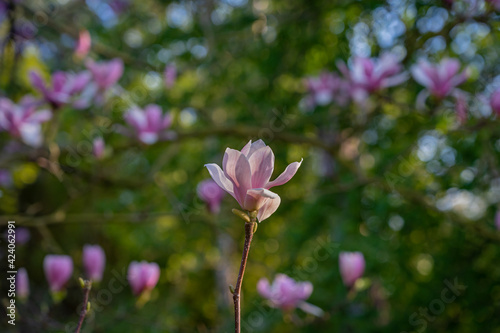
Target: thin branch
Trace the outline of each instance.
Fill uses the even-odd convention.
[[[235,333],[241,333],[240,323],[241,313],[240,296],[243,278],[250,249],[250,245],[252,240],[256,224],[256,215],[251,213],[257,213],[255,212],[250,213],[251,222],[245,222],[245,242],[239,271],[236,286],[233,293],[233,299],[235,311]]]
[[[89,297],[90,289],[91,291],[92,282],[89,280],[84,280],[80,279],[83,288],[84,294],[84,299],[80,316],[77,328],[76,329],[75,333],[79,333],[83,324],[83,322],[89,309],[90,305],[88,301]]]

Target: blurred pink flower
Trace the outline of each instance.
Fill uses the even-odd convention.
[[[89,59],[86,63],[86,66],[90,71],[92,73],[93,79],[96,84],[101,91],[104,91],[116,84],[123,74],[124,67],[122,59],[116,58],[109,61],[95,62]]]
[[[29,296],[30,290],[29,281],[27,272],[25,268],[19,268],[17,272],[15,280],[16,290],[16,295],[21,299],[25,299]]]
[[[270,147],[265,144],[261,139],[253,143],[250,141],[245,145],[241,151],[228,148],[226,149],[222,163],[223,169],[213,163],[205,165],[214,181],[223,189],[236,199],[243,209],[249,211],[258,210],[257,218],[260,222],[266,219],[277,210],[281,200],[277,194],[268,190],[272,187],[282,185],[288,182],[296,173],[302,162],[294,162],[287,166],[284,172],[273,181],[269,181],[274,169],[274,155]]]
[[[35,147],[40,146],[42,142],[41,127],[41,123],[51,120],[52,114],[49,110],[41,110],[37,111],[37,104],[31,97],[25,97],[17,104],[15,104],[10,100],[6,98],[0,98],[0,130],[8,131],[12,136],[20,138],[28,145]]]
[[[365,260],[363,254],[360,252],[341,252],[339,255],[339,264],[340,272],[344,285],[348,287],[352,287],[358,278],[359,278],[363,275],[365,267]]]
[[[39,73],[32,71],[30,74],[30,79],[34,88],[41,92],[45,101],[55,107],[60,107],[66,104],[72,104],[76,108],[83,108],[87,105],[82,106],[78,95],[84,91],[84,90],[90,82],[91,76],[88,71],[83,71],[79,73],[73,74],[60,71],[54,73],[51,79],[51,83],[47,85]]]
[[[197,193],[200,199],[204,201],[207,205],[211,213],[218,213],[220,210],[220,206],[223,198],[225,194],[224,190],[219,186],[211,179],[206,179],[198,184],[197,189]]]
[[[12,186],[13,182],[12,176],[11,172],[7,169],[0,169],[0,187],[8,187]],[[0,123],[0,130],[2,129]],[[0,104],[1,106],[1,101]],[[1,114],[0,116],[1,118]]]
[[[81,30],[79,34],[79,38],[74,52],[77,57],[83,59],[87,55],[90,50],[91,46],[91,36],[88,30]]]
[[[104,271],[106,259],[105,254],[102,248],[98,245],[87,245],[89,244],[83,246],[83,256],[82,258],[87,277],[94,282],[98,282],[102,280],[102,276]]]
[[[338,63],[338,68],[350,82],[353,95],[366,94],[372,93],[382,89],[400,84],[404,82],[408,79],[408,75],[406,72],[402,72],[403,68],[397,56],[391,53],[384,53],[378,58],[371,58],[357,57],[353,60],[351,69],[349,70],[345,64],[341,62]]]
[[[425,104],[425,101],[429,95],[433,95],[440,100],[456,91],[456,87],[460,85],[466,81],[469,75],[467,70],[460,71],[460,62],[456,59],[444,58],[437,64],[432,64],[424,60],[420,60],[419,63],[411,67],[411,72],[415,80],[426,88],[421,92],[417,98],[417,106],[422,109]]]
[[[314,315],[321,316],[324,312],[315,306],[305,302],[310,296],[313,290],[313,285],[309,282],[298,282],[284,274],[277,274],[272,284],[271,285],[267,279],[263,278],[258,281],[257,288],[258,293],[263,297],[269,300],[270,306],[272,307],[281,309],[285,311],[289,311],[298,307],[299,308]]]
[[[306,86],[309,92],[309,96],[307,98],[308,107],[312,108],[318,105],[323,106],[329,104],[334,101],[340,105],[344,105],[347,103],[349,96],[349,83],[335,74],[328,72],[323,72],[317,77],[310,77],[305,79]]]
[[[500,211],[499,209],[496,213],[495,218],[495,224],[497,229],[500,230]]]
[[[176,80],[177,76],[177,70],[175,65],[171,64],[170,64],[165,67],[164,75],[164,79],[165,85],[167,88],[171,88],[174,84]]]
[[[73,270],[73,262],[70,256],[64,255],[46,255],[43,262],[43,266],[46,278],[49,284],[50,288],[52,292],[56,292],[60,291],[64,289],[65,285],[71,277]]]
[[[138,108],[133,108],[127,111],[124,116],[126,122],[134,128],[140,141],[146,144],[154,144],[160,139],[162,139],[162,132],[170,126],[172,122],[172,118],[170,112],[163,115],[161,107],[155,104],[148,104],[143,110]]]
[[[129,266],[127,278],[132,289],[133,294],[137,296],[146,291],[152,290],[156,285],[159,279],[160,273],[160,269],[157,263],[149,263],[145,261],[140,262],[132,261]]]
[[[496,115],[500,117],[500,88],[498,88],[491,94],[490,99],[490,106],[492,110]]]
[[[101,159],[103,157],[105,149],[105,143],[102,137],[98,137],[93,140],[93,154],[97,159]]]

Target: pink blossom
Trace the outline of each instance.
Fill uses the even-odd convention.
[[[105,149],[105,143],[102,137],[98,137],[93,140],[93,154],[97,159],[101,159],[103,157]]]
[[[47,85],[39,73],[32,71],[30,74],[30,79],[33,86],[40,91],[45,101],[55,107],[60,107],[64,105],[73,103],[73,106],[77,108],[83,108],[87,106],[82,104],[78,97],[84,90],[90,82],[91,76],[88,71],[83,71],[79,73],[73,74],[60,71],[53,73],[50,84]]]
[[[460,85],[466,81],[469,75],[467,70],[460,71],[460,62],[456,59],[444,58],[437,64],[432,64],[424,60],[420,60],[418,64],[412,66],[411,72],[415,80],[426,88],[421,92],[417,98],[417,104],[420,108],[425,105],[425,101],[429,95],[433,95],[440,100],[456,91],[456,87]]]
[[[198,184],[197,189],[197,193],[200,199],[204,201],[207,205],[209,210],[214,214],[219,212],[221,203],[223,198],[225,194],[224,190],[220,187],[211,179],[206,179]]]
[[[363,275],[365,267],[365,260],[363,254],[360,252],[341,252],[339,255],[339,264],[340,272],[344,285],[348,287],[352,287],[358,278],[359,278]]]
[[[176,80],[177,76],[177,70],[175,65],[171,64],[170,64],[165,67],[164,75],[164,79],[165,85],[167,88],[171,88],[174,84]]]
[[[284,274],[277,274],[272,284],[271,285],[267,279],[263,278],[258,281],[257,288],[258,293],[263,297],[269,300],[270,306],[272,307],[281,309],[285,311],[289,311],[299,307],[305,311],[318,316],[322,315],[323,311],[315,306],[305,302],[310,296],[313,290],[313,286],[311,282],[298,282]]]
[[[500,88],[498,88],[491,94],[490,99],[490,106],[493,112],[496,113],[497,116],[500,116]]]
[[[274,169],[274,163],[275,157],[270,147],[266,145],[261,139],[253,143],[250,141],[245,145],[241,151],[227,148],[222,162],[223,170],[215,163],[205,165],[214,181],[223,189],[236,199],[243,209],[249,211],[258,210],[257,218],[260,222],[266,219],[277,210],[281,200],[277,194],[268,190],[272,187],[282,185],[288,182],[296,173],[302,162],[294,162],[287,166],[284,172],[273,181],[269,181]]]
[[[12,176],[11,172],[7,169],[0,169],[0,186],[3,187],[7,187],[5,188],[12,186],[13,182]],[[0,129],[1,131],[1,126]]]
[[[27,272],[25,268],[19,268],[17,272],[15,280],[16,290],[16,295],[21,299],[25,299],[29,296],[30,290],[29,281]]]
[[[323,106],[335,101],[340,105],[344,105],[347,103],[349,96],[349,86],[348,82],[333,73],[327,72],[323,72],[317,77],[310,77],[306,79],[306,86],[309,92],[308,103],[311,108],[317,105]]]
[[[92,74],[94,82],[96,83],[98,87],[101,91],[105,91],[116,83],[120,79],[123,74],[124,67],[122,59],[116,58],[110,61],[96,62],[90,59],[86,62],[86,66]]]
[[[129,266],[127,278],[132,289],[134,295],[137,296],[146,291],[152,290],[156,285],[159,279],[160,273],[160,269],[157,263],[149,263],[145,261],[140,262],[132,261]]]
[[[23,227],[19,227],[15,229],[15,232],[16,244],[21,245],[23,245],[27,243],[30,239],[31,235],[29,229]]]
[[[74,52],[77,57],[81,58],[85,58],[85,57],[88,53],[90,51],[91,45],[91,36],[88,30],[81,30],[79,34],[79,38]]]
[[[102,248],[98,245],[90,245],[86,244],[83,249],[83,265],[85,269],[88,278],[93,281],[98,282],[102,280],[102,276],[104,271],[106,259],[105,254]]]
[[[350,82],[353,96],[360,93],[364,94],[372,93],[388,87],[395,86],[402,83],[407,80],[408,76],[406,72],[402,72],[403,68],[397,56],[391,53],[384,53],[378,58],[371,58],[357,57],[353,60],[351,69],[350,70],[342,63],[338,64],[339,69]]]
[[[500,210],[498,210],[495,216],[495,224],[497,229],[500,230]]]
[[[146,144],[153,144],[162,138],[162,132],[170,126],[172,122],[172,118],[170,112],[163,115],[161,107],[155,104],[148,104],[143,110],[138,108],[133,108],[127,111],[124,117],[127,123],[134,128],[140,141]]]
[[[73,262],[70,256],[64,255],[48,255],[44,257],[43,266],[45,275],[50,287],[51,291],[54,292],[62,291],[64,289],[65,285],[71,277],[73,270]]]
[[[41,110],[37,111],[37,105],[31,97],[25,97],[17,104],[15,104],[10,100],[6,98],[0,98],[0,130],[8,131],[12,136],[20,138],[28,145],[35,147],[40,146],[42,142],[41,127],[41,123],[45,122],[51,119],[52,115],[50,111],[46,110]]]

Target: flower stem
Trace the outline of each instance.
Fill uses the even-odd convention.
[[[234,290],[233,297],[235,312],[235,333],[241,333],[240,323],[241,311],[240,300],[240,296],[243,278],[248,257],[250,246],[253,236],[255,230],[256,220],[255,214],[250,213],[251,221],[249,222],[245,222],[245,240],[241,263],[237,280],[236,286]]]
[[[83,284],[84,296],[84,298],[79,320],[75,333],[79,333],[83,324],[84,319],[88,311],[89,307],[89,303],[88,301],[92,283],[91,282],[90,280],[85,280]]]

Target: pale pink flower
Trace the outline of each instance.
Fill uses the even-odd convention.
[[[51,291],[54,292],[62,291],[64,289],[65,285],[71,277],[73,270],[73,262],[70,256],[64,255],[48,255],[44,257],[43,266],[45,275],[50,287]]]
[[[87,277],[91,280],[97,282],[101,281],[105,266],[106,259],[104,251],[99,245],[90,245],[86,244],[88,245],[84,245],[82,258]]]
[[[467,70],[460,71],[460,62],[456,59],[445,58],[436,64],[432,64],[424,60],[420,60],[419,63],[411,67],[411,72],[415,80],[426,88],[421,92],[417,98],[417,105],[420,109],[425,105],[425,101],[429,95],[432,95],[439,99],[443,99],[445,97],[450,95],[455,92],[457,87],[466,81],[469,75]]]
[[[355,57],[352,62],[352,66],[350,70],[341,62],[338,63],[338,68],[350,82],[353,95],[366,94],[372,93],[388,87],[399,85],[408,79],[408,74],[402,71],[403,67],[395,54],[389,53],[384,53],[378,58]]]
[[[42,142],[41,123],[51,120],[52,114],[49,110],[41,110],[37,111],[37,104],[31,97],[25,97],[17,104],[15,104],[10,100],[6,98],[0,98],[0,130],[8,131],[13,137],[21,138],[26,144],[35,147],[40,146]]]
[[[105,143],[102,137],[98,137],[93,140],[93,154],[97,159],[101,159],[103,157],[105,149]]]
[[[198,184],[197,189],[197,193],[200,199],[206,203],[208,208],[210,212],[215,214],[219,212],[221,203],[225,194],[224,190],[211,179],[206,179]]]
[[[83,30],[79,32],[79,36],[75,50],[75,54],[78,58],[82,58],[83,60],[90,50],[91,46],[91,36],[88,30]]]
[[[340,272],[344,285],[348,287],[352,287],[358,278],[359,279],[363,275],[365,268],[365,260],[363,254],[360,252],[341,252],[339,255],[339,264]]]
[[[172,120],[171,114],[167,113],[163,116],[161,107],[155,104],[149,104],[144,109],[134,108],[128,110],[124,116],[126,122],[134,128],[140,141],[146,144],[155,144],[159,139],[163,139],[164,130],[171,126]]]
[[[491,94],[490,99],[490,106],[492,110],[496,115],[500,117],[500,88],[498,88]]]
[[[299,308],[314,315],[320,316],[324,313],[322,310],[315,306],[305,302],[310,296],[313,290],[313,286],[311,282],[298,282],[284,274],[277,274],[272,284],[271,285],[267,279],[263,278],[258,281],[257,288],[258,293],[264,298],[268,299],[271,307],[282,309],[284,311],[290,311],[296,308]]]
[[[296,173],[302,162],[294,162],[287,166],[284,172],[273,181],[270,181],[274,168],[274,162],[275,158],[271,148],[260,139],[254,143],[250,140],[241,151],[227,148],[225,152],[222,164],[222,170],[218,165],[213,163],[205,165],[214,181],[223,189],[236,199],[243,209],[249,211],[258,211],[257,217],[260,222],[266,219],[277,210],[281,200],[277,194],[268,190],[272,187],[282,185],[288,182]]]
[[[91,79],[91,74],[87,71],[83,71],[75,74],[59,71],[54,73],[51,78],[51,82],[47,84],[39,73],[32,71],[30,74],[30,79],[33,86],[39,91],[40,91],[45,101],[55,107],[60,107],[66,104],[71,104],[76,108],[83,108],[87,106],[86,104],[82,102],[80,94],[82,94],[89,84]]]
[[[15,229],[15,234],[16,244],[20,245],[24,245],[25,244],[30,240],[31,236],[30,230],[24,227],[19,227]]]
[[[328,72],[323,72],[317,77],[310,77],[305,80],[309,94],[307,98],[308,106],[312,108],[318,105],[323,106],[331,103],[334,101],[340,105],[344,105],[347,103],[349,96],[349,83],[335,74]]]
[[[26,299],[29,295],[30,291],[29,280],[27,272],[25,268],[19,268],[17,272],[15,280],[16,290],[16,296],[17,296],[21,299]]]
[[[95,62],[89,59],[86,63],[86,66],[91,72],[95,83],[102,92],[108,89],[116,83],[117,83],[123,74],[124,67],[122,59],[116,58],[109,61]]]
[[[132,261],[129,266],[127,277],[133,293],[135,296],[139,296],[143,292],[152,290],[156,285],[159,279],[160,273],[160,269],[157,263],[149,263],[145,261],[140,262]]]
[[[171,88],[174,84],[176,80],[177,76],[177,70],[175,65],[174,64],[170,64],[165,67],[164,75],[164,79],[165,85],[167,88]]]

